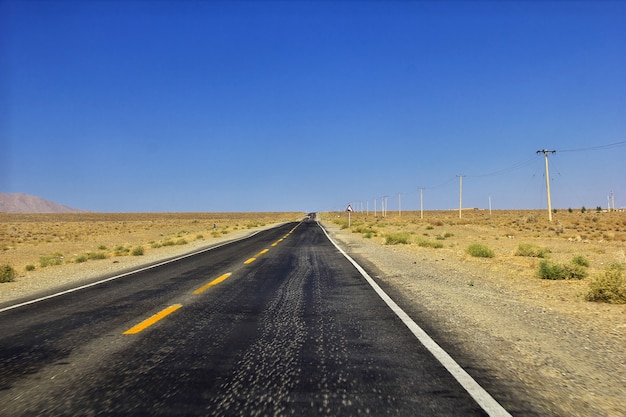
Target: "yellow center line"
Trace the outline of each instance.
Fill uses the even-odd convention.
[[[212,286],[216,285],[220,283],[232,275],[231,273],[225,273],[219,277],[199,288],[194,291],[193,294],[199,294],[203,292]]]
[[[256,255],[254,256],[257,257],[258,257],[268,252],[269,250],[270,249],[265,249],[263,250]]]
[[[181,303],[169,307],[138,324],[122,333],[125,334],[135,334],[140,332],[146,328],[154,324],[168,315],[172,313],[182,307]]]
[[[256,259],[257,258],[254,257],[250,258],[243,263],[246,264],[246,265],[251,263],[255,261]]]

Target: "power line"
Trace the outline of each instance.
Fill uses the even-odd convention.
[[[484,174],[476,175],[466,175],[466,177],[477,178],[491,176],[500,175],[512,171],[523,168],[532,164],[537,158],[537,156],[533,157],[516,163],[508,167],[499,170]]]
[[[618,142],[610,144],[602,145],[591,147],[584,148],[570,149],[562,150],[558,150],[558,152],[576,152],[589,151],[598,150],[609,149],[626,145],[626,141],[620,141],[622,142]]]

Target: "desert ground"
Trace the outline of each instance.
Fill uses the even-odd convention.
[[[373,276],[408,307],[409,311],[465,369],[480,368],[480,374],[490,376],[480,381],[489,391],[515,392],[546,415],[565,416],[626,416],[626,367],[624,343],[626,334],[626,304],[588,301],[591,287],[612,268],[618,267],[620,279],[626,262],[626,212],[558,210],[550,223],[546,211],[498,211],[464,210],[460,219],[458,211],[432,211],[389,213],[385,216],[351,212],[349,227],[347,213],[321,213],[318,218],[333,238],[370,269],[377,272]],[[54,215],[0,214],[0,266],[10,264],[17,273],[14,282],[0,283],[0,305],[54,288],[137,266],[242,236],[280,222],[301,220],[306,213],[231,213],[107,214],[89,213]],[[562,279],[543,279],[538,275],[543,261],[577,273]],[[479,243],[492,251],[489,258],[468,254],[468,246]],[[615,291],[625,291],[623,278]]]
[[[22,214],[0,213],[0,266],[9,264],[15,271],[16,275],[14,282],[0,283],[0,303],[25,297],[44,291],[101,275],[113,273],[240,237],[273,224],[301,220],[306,213],[281,212],[277,213],[77,213],[55,214]]]

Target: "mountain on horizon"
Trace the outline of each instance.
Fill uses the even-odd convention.
[[[9,194],[0,192],[0,212],[9,213],[74,213],[85,212],[82,210],[76,209],[66,206],[35,196],[23,193]]]

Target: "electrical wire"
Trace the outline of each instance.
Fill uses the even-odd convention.
[[[618,142],[610,144],[596,146],[592,147],[585,148],[571,149],[559,150],[556,152],[574,152],[591,151],[598,150],[609,149],[626,145],[626,141],[620,141],[622,142]]]
[[[484,174],[476,175],[470,175],[464,176],[470,178],[476,178],[492,176],[498,175],[506,173],[523,168],[532,164],[537,158],[536,155],[531,158],[516,163],[509,167],[496,171]]]

